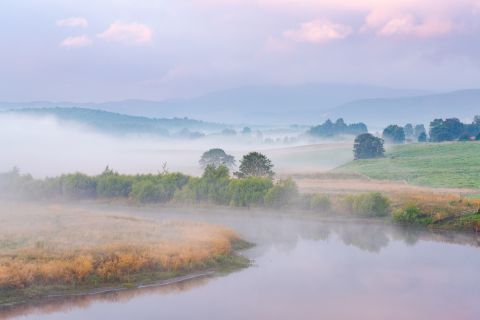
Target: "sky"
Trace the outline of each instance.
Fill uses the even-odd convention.
[[[400,88],[444,91],[478,87],[480,82],[480,0],[195,0],[96,0],[41,0],[1,0],[0,5],[0,101],[61,101],[94,102],[128,99],[160,100],[174,98],[185,98],[234,87],[265,85],[299,85],[309,83],[330,83],[369,84]]]

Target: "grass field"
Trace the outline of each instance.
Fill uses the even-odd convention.
[[[333,170],[334,172],[341,173],[356,173],[361,174],[373,179],[390,180],[403,180],[411,184],[435,187],[440,188],[469,188],[480,189],[480,143],[474,142],[454,142],[450,143],[420,144],[399,145],[391,147],[387,152],[385,158],[369,160],[360,160],[354,161]]]
[[[233,231],[221,226],[189,221],[152,221],[124,214],[106,214],[97,211],[73,209],[60,205],[2,203],[0,207],[0,305],[51,294],[68,293],[107,287],[129,287],[141,283],[149,283],[212,268],[216,271],[241,262],[234,258],[232,247],[239,239]]]

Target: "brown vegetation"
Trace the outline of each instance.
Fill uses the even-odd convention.
[[[68,209],[61,206],[3,204],[0,213],[0,289],[22,289],[34,285],[43,286],[55,284],[67,285],[96,284],[120,281],[129,283],[133,275],[140,272],[166,272],[191,271],[215,264],[215,260],[230,254],[232,241],[238,239],[234,231],[219,226],[196,222],[174,221],[160,222],[141,219],[126,215],[115,215],[79,210]]]

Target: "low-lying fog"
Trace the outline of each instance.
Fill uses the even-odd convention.
[[[23,173],[29,173],[36,177],[54,176],[62,173],[79,171],[89,174],[98,174],[107,166],[122,173],[155,173],[162,170],[162,164],[166,162],[169,171],[177,171],[198,176],[201,172],[198,162],[203,152],[211,148],[222,148],[228,153],[234,155],[238,163],[243,154],[252,151],[261,151],[271,158],[278,173],[303,172],[328,170],[352,159],[351,151],[352,141],[313,143],[306,140],[300,140],[292,144],[277,143],[269,144],[255,137],[247,138],[240,136],[210,136],[194,140],[165,138],[152,136],[117,136],[100,133],[79,124],[71,123],[67,124],[61,123],[52,117],[37,117],[2,114],[0,118],[0,146],[2,153],[0,160],[0,172],[6,172],[17,166]],[[277,140],[281,140],[281,134],[277,133]]]

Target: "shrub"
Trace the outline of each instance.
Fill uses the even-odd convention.
[[[259,205],[263,204],[264,198],[269,189],[273,187],[272,181],[268,178],[252,177],[247,177],[249,178],[231,180],[228,186],[228,192],[230,200],[230,204],[236,206],[244,206]]]
[[[386,216],[388,213],[390,205],[390,202],[388,198],[377,192],[363,194],[350,196],[346,198],[346,200],[350,207],[352,213],[362,215],[368,217],[377,217]]]
[[[312,210],[321,211],[326,211],[330,210],[331,206],[331,202],[329,197],[327,195],[321,194],[316,194],[311,197],[310,202],[310,207]]]
[[[419,208],[415,204],[410,204],[404,208],[395,210],[392,215],[392,220],[397,223],[412,224],[428,224],[432,222],[432,218],[426,215],[422,214]]]
[[[97,182],[96,191],[99,196],[108,197],[126,197],[130,194],[132,187],[133,182],[131,178],[127,176],[120,175],[114,172],[107,174],[103,174],[98,177]]]
[[[61,176],[62,186],[62,193],[65,197],[70,198],[74,198],[78,199],[83,198],[91,198],[96,196],[96,182],[95,178],[86,175],[81,173],[75,173]]]
[[[297,200],[299,195],[297,186],[293,180],[289,179],[285,180],[281,180],[274,185],[265,195],[264,202],[267,206],[275,208],[281,208],[285,207],[290,206]]]
[[[141,180],[134,183],[130,195],[132,198],[141,203],[148,203],[161,202],[166,201],[167,197],[166,194],[165,189],[163,185],[153,180]]]

